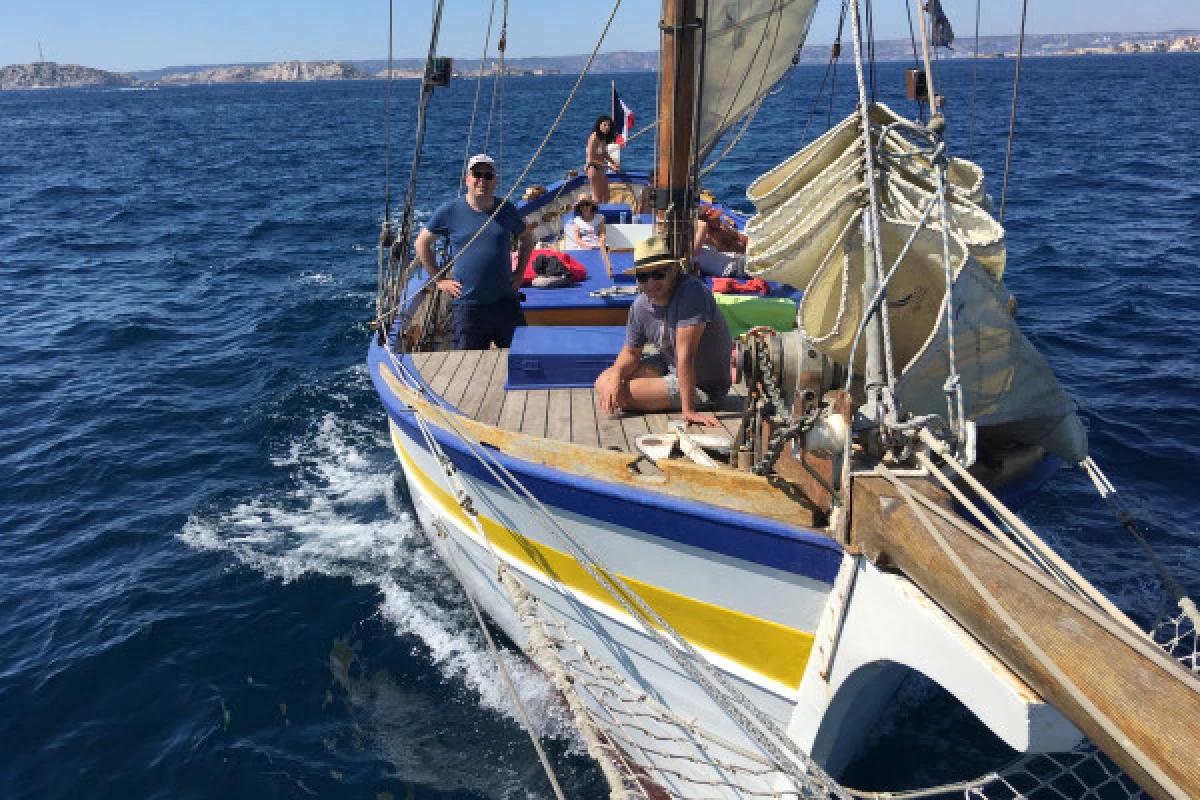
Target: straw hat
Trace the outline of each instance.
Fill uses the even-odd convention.
[[[665,240],[659,236],[652,236],[636,242],[634,248],[634,266],[624,271],[630,273],[655,269],[666,265],[677,266],[681,263],[680,259],[672,255]]]
[[[573,210],[577,215],[585,205],[589,205],[599,211],[599,205],[591,195],[585,195],[576,201],[573,207]]]

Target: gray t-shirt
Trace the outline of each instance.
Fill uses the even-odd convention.
[[[731,385],[730,369],[732,345],[732,338],[725,320],[714,299],[702,280],[692,275],[682,275],[679,280],[666,307],[653,305],[645,294],[640,294],[631,306],[626,327],[626,344],[634,348],[641,348],[648,342],[654,344],[662,355],[671,372],[677,372],[675,337],[677,328],[706,323],[699,345],[695,364],[697,385],[711,396],[718,397],[727,393]]]

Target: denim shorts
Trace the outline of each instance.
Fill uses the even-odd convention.
[[[677,374],[669,368],[661,354],[654,354],[643,356],[642,362],[656,371],[662,376],[666,385],[670,403],[669,410],[678,411],[682,408],[680,389]],[[694,406],[698,409],[710,408],[718,404],[723,400],[726,393],[709,392],[698,386],[693,389]]]

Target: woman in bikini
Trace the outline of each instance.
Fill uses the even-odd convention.
[[[607,170],[610,166],[615,169],[618,165],[608,152],[607,146],[615,141],[615,128],[612,118],[607,115],[602,115],[597,120],[588,139],[586,155],[586,170],[592,190],[592,194],[598,204],[608,203],[610,198]]]

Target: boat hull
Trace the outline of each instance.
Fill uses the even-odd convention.
[[[389,417],[389,430],[418,518],[437,551],[472,598],[517,645],[526,647],[531,639],[512,596],[496,578],[504,565],[582,648],[614,670],[629,690],[745,751],[763,752],[754,731],[682,663],[678,655],[604,584],[611,575],[648,604],[729,685],[790,738],[790,744],[836,772],[870,735],[877,717],[908,670],[924,673],[956,696],[1015,749],[1024,751],[1069,748],[1079,736],[917,589],[842,547],[825,533],[737,509],[737,500],[714,493],[702,503],[673,483],[671,492],[651,479],[593,477],[580,450],[556,453],[556,443],[542,440],[538,451],[515,439],[510,452],[471,437],[485,432],[426,393],[409,391],[420,380],[411,362],[373,346],[370,369]],[[693,796],[695,787],[667,785],[677,776],[686,784],[711,781],[728,765],[697,750],[679,763],[656,764],[651,746],[634,758],[673,794]],[[627,750],[667,737],[657,732]],[[601,719],[609,709],[592,708]]]

